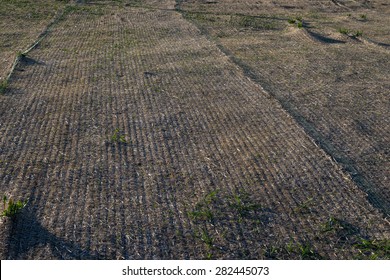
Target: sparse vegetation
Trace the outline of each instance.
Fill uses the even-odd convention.
[[[298,21],[294,18],[290,18],[289,20],[288,18],[288,23],[293,24],[294,24]]]
[[[352,30],[348,29],[341,27],[343,28],[339,28],[338,31],[342,34],[344,34],[354,38],[362,36],[363,32],[364,31],[356,30]]]
[[[313,248],[313,246],[308,243],[304,243],[304,244],[297,242],[298,243],[291,241],[286,244],[282,246],[278,246],[272,245],[266,249],[264,254],[267,259],[291,259],[312,260],[320,260],[324,258]]]
[[[327,222],[322,225],[322,229],[321,227],[322,232],[327,232],[332,231],[341,226],[339,221],[333,217],[330,217]]]
[[[8,198],[5,194],[3,197],[3,211],[1,215],[3,217],[8,217],[13,218],[27,205],[27,201],[17,201],[15,202],[12,198]]]
[[[125,135],[120,132],[119,128],[115,129],[110,139],[111,139],[111,142],[116,143],[127,143]]]
[[[212,221],[213,219],[213,215],[211,211],[212,210],[206,209],[202,209],[202,207],[196,207],[196,209],[192,211],[188,212],[188,216],[193,220],[207,220]]]
[[[5,93],[8,86],[8,82],[9,81],[5,80],[1,82],[0,83],[0,94],[4,94]]]
[[[209,249],[212,248],[213,244],[213,239],[206,230],[202,230],[200,233],[200,234],[199,238],[206,244]]]
[[[204,199],[199,202],[195,205],[195,209],[193,211],[189,211],[188,214],[189,218],[195,221],[203,220],[212,222],[214,217],[211,209],[211,205],[216,199],[217,193],[219,192],[215,191],[212,191],[204,197]]]
[[[321,258],[309,244],[299,244],[297,247],[299,251],[301,258],[302,259],[306,260],[307,259],[319,259]]]
[[[7,259],[29,258],[104,259],[200,259],[388,259],[389,224],[384,220],[389,210],[390,192],[386,185],[385,154],[388,135],[384,120],[388,118],[386,87],[389,80],[387,42],[383,42],[386,23],[381,17],[389,7],[372,11],[367,7],[361,10],[359,1],[343,1],[342,5],[356,5],[349,10],[329,2],[313,1],[310,7],[302,0],[281,4],[277,1],[204,1],[178,1],[174,11],[172,1],[71,1],[65,12],[62,1],[32,0],[0,1],[0,7],[9,7],[0,26],[2,61],[3,69],[12,67],[16,55],[20,60],[7,83],[1,86],[6,95],[0,97],[0,191],[30,198],[35,204],[26,210],[24,201],[3,199],[3,214],[17,219],[2,218],[2,223],[12,236],[6,239]],[[1,82],[9,72],[0,68]],[[42,39],[37,47],[30,48],[37,37]],[[370,17],[369,25],[360,14],[364,12]],[[341,30],[347,37],[337,32],[339,25],[349,29]],[[362,34],[364,29],[364,40],[352,40]]]
[[[357,30],[358,31],[354,31],[352,34],[353,37],[361,37],[363,35],[363,31]]]
[[[359,243],[358,241],[354,246],[359,250],[359,254],[355,257],[358,259],[384,259],[389,260],[390,258],[390,240],[373,240],[361,239]]]
[[[348,35],[350,32],[350,30],[342,27],[337,30],[342,34]]]
[[[249,215],[251,211],[261,210],[262,206],[259,204],[251,202],[249,198],[249,194],[248,194],[244,192],[243,193],[235,194],[231,197],[230,202],[230,207],[237,211],[240,217],[244,217]]]
[[[303,26],[303,18],[300,16],[295,16],[297,17],[293,17],[288,19],[288,23],[293,24],[295,24],[298,28],[302,28]]]

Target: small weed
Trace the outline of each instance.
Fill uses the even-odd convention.
[[[306,245],[299,244],[298,247],[299,252],[301,257],[301,259],[305,260],[312,259],[318,259],[318,255],[314,250],[309,244],[304,244]]]
[[[3,209],[4,209],[1,215],[3,217],[10,217],[12,218],[16,216],[27,204],[27,200],[25,201],[18,201],[14,202],[11,197],[9,200],[5,194],[3,197]]]
[[[273,259],[277,259],[281,252],[281,249],[279,247],[271,245],[270,247],[267,247],[264,253],[264,255],[266,258]]]
[[[111,141],[115,143],[127,143],[126,138],[125,140],[125,135],[121,134],[119,129],[117,129],[119,128],[115,129],[113,135],[111,137]]]
[[[197,203],[194,210],[188,212],[188,217],[193,220],[196,221],[203,220],[212,222],[214,218],[212,211],[208,208],[209,205],[214,201],[215,201],[218,191],[213,191],[211,192],[205,196],[203,200]]]
[[[338,29],[339,33],[347,35],[349,34],[350,30],[349,30],[345,28],[342,28],[342,27]]]
[[[193,220],[205,220],[212,221],[214,217],[213,216],[212,212],[208,209],[196,209],[196,210],[188,212],[188,217]]]
[[[367,20],[367,15],[365,14],[361,14],[360,17],[362,20]]]
[[[1,82],[0,85],[0,94],[4,94],[6,91],[8,87],[8,82],[9,81],[5,80]]]
[[[355,31],[352,33],[352,37],[361,37],[363,34],[363,32],[359,30],[356,31]]]
[[[255,211],[263,208],[262,207],[262,206],[258,204],[250,202],[249,199],[249,195],[244,193],[245,194],[236,194],[231,197],[231,201],[230,206],[235,209],[237,210],[238,214],[242,217],[248,216],[248,215],[251,211]]]
[[[288,23],[291,24],[297,24],[295,25],[299,28],[302,28],[303,26],[303,18],[300,16],[295,16],[297,17],[290,18],[288,19]]]
[[[363,31],[357,30],[355,31],[344,28],[339,28],[338,30],[341,34],[345,34],[346,35],[354,38],[359,37],[361,37],[363,33]]]
[[[297,23],[296,22],[296,19],[292,18],[290,18],[289,20],[288,18],[288,23],[293,24]]]
[[[290,253],[294,252],[295,248],[295,246],[291,240],[290,242],[286,244],[286,250],[289,254]]]
[[[289,242],[286,246],[286,250],[290,255],[294,255],[299,256],[300,259],[304,260],[317,259],[321,259],[321,256],[317,253],[315,251],[310,244],[306,243],[306,244],[297,243],[295,244],[291,242]]]
[[[205,199],[204,200],[206,204],[210,204],[215,200],[218,193],[218,190],[214,190],[216,191],[213,191],[206,195]]]
[[[335,227],[339,227],[339,223],[338,220],[333,217],[330,217],[327,222],[322,225],[321,230],[324,233],[335,230],[337,228]]]
[[[212,258],[212,254],[210,251],[208,254],[207,252],[206,258],[207,260],[211,260]]]
[[[213,238],[209,235],[207,231],[203,230],[202,230],[200,234],[200,239],[206,244],[208,248],[211,248],[213,245]]]

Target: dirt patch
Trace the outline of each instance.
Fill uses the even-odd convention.
[[[377,257],[389,258],[383,246],[389,238],[390,227],[380,211],[367,201],[366,193],[360,189],[332,158],[319,147],[275,96],[247,76],[245,72],[196,26],[184,18],[182,14],[164,7],[175,5],[174,1],[165,1],[154,9],[151,1],[144,1],[145,7],[114,3],[75,5],[30,54],[26,63],[19,65],[10,81],[10,89],[0,100],[0,190],[21,199],[29,199],[29,203],[16,219],[6,252],[7,259],[281,259],[344,259]],[[231,20],[223,43],[237,44],[243,54],[258,49],[257,32],[270,36],[275,32],[282,32],[292,43],[297,37],[312,42],[305,34],[290,34],[277,23],[271,29],[267,24],[273,20],[261,18],[252,23],[251,17],[224,14],[215,16]],[[231,35],[237,30],[246,34],[245,46]],[[367,133],[371,129],[364,120],[353,123]],[[276,48],[261,50],[278,53]],[[219,2],[206,6],[215,8]],[[220,25],[218,32],[225,31]]]

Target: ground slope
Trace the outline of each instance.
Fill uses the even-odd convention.
[[[390,133],[390,74],[390,39],[388,29],[390,22],[390,6],[388,1],[309,1],[296,1],[215,1],[211,4],[206,1],[183,1],[179,7],[183,14],[198,26],[236,63],[245,70],[247,75],[260,84],[286,109],[329,155],[334,158],[353,179],[369,196],[370,202],[387,216],[390,214],[390,158],[389,153]]]
[[[105,2],[78,4],[71,9],[37,48],[22,60],[11,79],[9,91],[0,98],[0,191],[17,199],[29,199],[28,205],[13,221],[2,228],[4,259],[192,259],[213,258],[236,259],[259,258],[322,258],[389,257],[381,244],[390,237],[390,227],[380,212],[367,201],[366,194],[358,188],[347,174],[308,136],[304,130],[282,107],[279,102],[252,80],[197,28],[172,9],[174,1],[164,1],[155,9],[151,9],[153,2],[127,4]]]
[[[65,6],[70,1],[64,0],[7,0],[0,2],[0,84],[6,80],[13,63],[18,53],[23,52],[30,47],[39,36],[54,19],[57,14],[60,13]]]

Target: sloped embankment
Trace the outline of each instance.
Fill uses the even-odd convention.
[[[82,5],[75,7],[29,55],[29,63],[20,64],[11,81],[11,91],[0,99],[0,108],[6,108],[0,117],[0,190],[19,198],[29,198],[29,204],[17,218],[10,238],[7,259],[187,259],[214,258],[235,259],[258,258],[339,258],[366,257],[358,247],[362,238],[370,241],[389,238],[389,226],[352,181],[312,140],[276,100],[250,79],[193,25],[175,11],[111,5]]]

